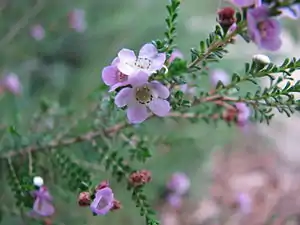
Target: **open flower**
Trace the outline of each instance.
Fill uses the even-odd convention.
[[[117,65],[120,61],[118,57],[114,59],[110,66],[105,67],[102,71],[102,79],[105,84],[109,86],[110,86],[110,91],[114,91],[115,89],[119,87],[128,85],[129,83],[128,76],[119,71]]]
[[[182,195],[186,194],[190,187],[190,180],[186,174],[179,172],[172,174],[171,178],[167,184],[167,188],[175,194],[178,195]]]
[[[156,81],[148,82],[148,74],[142,71],[140,71],[135,77],[131,79],[132,88],[130,87],[123,88],[117,95],[115,98],[115,104],[120,107],[128,106],[127,111],[127,116],[130,123],[140,123],[146,120],[149,116],[151,111],[158,116],[163,117],[167,115],[171,109],[170,104],[166,99],[169,97],[170,93],[167,87]]]
[[[13,73],[8,73],[5,77],[0,80],[0,84],[1,88],[2,88],[7,91],[11,92],[11,93],[16,95],[20,94],[22,87],[19,79],[17,75]]]
[[[114,205],[114,195],[112,189],[108,187],[104,188],[96,191],[95,198],[91,204],[90,207],[93,212],[98,215],[104,215],[108,213],[112,208]]]
[[[49,192],[47,188],[45,186],[41,186],[39,189],[39,190],[33,192],[34,198],[35,196],[35,201],[33,207],[33,211],[31,212],[33,215],[34,216],[38,216],[47,217],[53,215],[55,211],[55,209],[52,203],[52,197]]]
[[[224,70],[219,69],[215,69],[211,71],[210,76],[210,81],[213,87],[216,87],[219,81],[223,83],[224,85],[228,85],[230,82],[228,75]]]
[[[69,13],[69,24],[70,28],[74,29],[76,32],[80,32],[81,33],[85,31],[87,27],[85,16],[85,11],[81,9],[75,9]]]
[[[248,121],[251,115],[251,111],[249,107],[248,107],[246,103],[242,102],[239,102],[235,104],[236,107],[238,111],[237,118],[237,122],[239,126],[245,126]]]
[[[258,45],[258,46],[267,50],[274,51],[278,50],[281,47],[282,43],[280,36],[281,30],[279,22],[275,19],[274,18],[270,18],[269,14],[269,10],[267,6],[263,5],[261,6],[256,8],[250,9],[247,11],[248,33],[248,34],[252,41]]]
[[[166,60],[166,54],[164,53],[158,53],[157,49],[153,44],[147,43],[140,49],[139,54],[137,57],[134,52],[134,51],[127,49],[123,49],[118,53],[118,57],[120,61],[117,65],[118,68],[120,72],[129,76],[132,76],[137,74],[137,72],[142,71],[149,75],[149,76],[159,70],[163,68],[165,60]]]

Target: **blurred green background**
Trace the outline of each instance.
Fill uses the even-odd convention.
[[[5,124],[18,124],[19,129],[23,132],[28,132],[27,128],[34,113],[40,106],[40,101],[46,97],[57,102],[63,108],[69,107],[83,113],[87,108],[87,96],[102,85],[101,76],[101,71],[103,67],[110,63],[120,49],[124,47],[137,50],[145,43],[157,38],[163,38],[163,33],[165,29],[164,19],[166,15],[165,7],[167,0],[62,0],[0,0],[0,68],[3,75],[6,71],[17,73],[23,86],[22,96],[14,96],[7,94],[1,96],[0,121]],[[186,172],[192,179],[192,196],[200,197],[205,192],[208,182],[209,155],[215,147],[231,140],[235,135],[235,130],[221,123],[217,127],[200,122],[195,124],[184,122],[178,123],[167,119],[163,124],[158,120],[149,121],[144,125],[136,129],[139,135],[145,134],[150,138],[164,137],[164,141],[159,145],[151,146],[153,151],[153,158],[142,167],[153,171],[153,182],[148,185],[146,189],[153,204],[157,198],[159,188],[164,185],[166,181],[173,172],[180,171]],[[77,196],[64,190],[61,185],[46,180],[54,196],[57,209],[55,220],[67,225],[92,225],[108,223],[113,224],[140,224],[144,223],[124,187],[112,181],[112,185],[117,197],[122,203],[124,209],[102,217],[93,217],[89,210],[78,207],[76,201]],[[206,38],[208,33],[213,30],[216,22],[216,12],[220,4],[220,0],[182,0],[182,4],[178,24],[178,47],[189,61],[189,49],[198,45],[200,40]],[[251,60],[252,53],[259,52],[253,44],[245,45],[242,40],[238,40],[238,46],[230,47],[231,53],[218,66],[230,72],[236,71],[243,67],[243,62]],[[78,33],[69,27],[68,13],[76,8],[85,10],[87,27],[86,32]],[[45,38],[39,41],[35,40],[30,34],[30,28],[36,24],[40,24],[45,30]],[[103,172],[101,165],[94,164],[98,168],[90,169],[95,181],[109,179],[109,174]],[[5,217],[2,224],[7,225],[21,224],[17,218]],[[93,157],[94,152],[90,152],[81,146],[78,155],[84,153],[88,159]],[[9,206],[13,205],[9,196],[2,197],[0,198],[1,204]],[[275,59],[288,54],[283,51],[271,56]],[[294,30],[292,38],[297,38],[300,33]],[[208,84],[207,80],[203,78],[203,86]],[[289,26],[293,27],[295,23],[291,21]],[[65,151],[70,154],[76,151]]]

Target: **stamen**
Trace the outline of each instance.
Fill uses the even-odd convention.
[[[140,88],[136,88],[136,100],[141,104],[146,104],[150,103],[153,99],[153,96],[150,89],[146,84],[145,86],[144,86]]]
[[[135,66],[140,68],[143,69],[149,69],[151,65],[152,61],[147,58],[138,58],[135,62],[134,64]]]

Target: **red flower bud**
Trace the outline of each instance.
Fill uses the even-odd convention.
[[[79,194],[78,201],[79,206],[85,207],[83,206],[89,206],[91,202],[90,193],[88,192],[82,192]]]

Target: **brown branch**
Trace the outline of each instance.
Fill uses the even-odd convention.
[[[0,158],[7,158],[12,157],[18,155],[22,155],[37,151],[49,150],[54,148],[68,146],[73,144],[82,142],[91,141],[96,138],[101,137],[104,133],[104,135],[109,136],[113,134],[118,132],[131,124],[125,123],[120,123],[108,128],[103,130],[97,131],[91,131],[81,135],[75,137],[63,139],[55,139],[47,144],[43,145],[37,145],[29,146],[19,150],[12,149],[0,156]],[[214,95],[207,97],[201,98],[193,102],[193,106],[201,103],[208,102],[213,102],[220,105],[220,101],[233,100],[233,99],[228,98],[218,95]],[[199,114],[171,112],[169,115],[170,117],[191,118],[202,118],[207,116],[205,115]],[[220,118],[220,115],[214,114],[216,115],[208,116],[209,118],[216,119]],[[225,108],[229,107],[228,104],[222,104]],[[149,119],[154,117],[153,114]]]
[[[54,140],[43,146],[35,145],[26,147],[17,151],[13,149],[2,155],[1,158],[7,158],[12,157],[16,155],[23,155],[32,152],[44,150],[51,149],[58,147],[68,146],[77,143],[88,141],[90,141],[96,138],[101,136],[103,133],[107,135],[110,135],[117,132],[122,129],[129,125],[129,124],[125,123],[121,123],[116,125],[104,130],[105,131],[94,131],[88,132],[82,135],[80,135],[76,137],[59,140]]]

